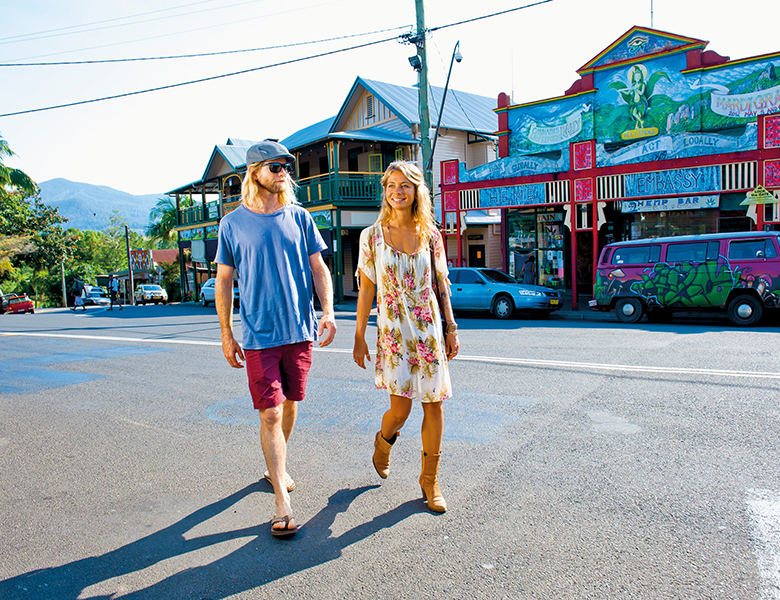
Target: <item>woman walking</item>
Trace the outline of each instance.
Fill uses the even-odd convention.
[[[535,285],[536,281],[536,273],[535,256],[533,250],[527,257],[523,265],[522,270],[522,283],[528,285]]]
[[[383,415],[380,431],[375,436],[374,466],[381,478],[389,475],[389,454],[411,411],[413,401],[420,401],[423,407],[422,438],[422,472],[419,479],[423,497],[431,511],[445,512],[447,507],[437,481],[443,429],[442,401],[452,396],[447,360],[457,356],[459,348],[457,329],[449,299],[448,272],[441,235],[436,228],[430,196],[421,172],[413,163],[397,161],[390,164],[382,178],[383,198],[378,221],[362,232],[357,275],[360,283],[353,359],[362,369],[371,359],[365,339],[365,332],[375,293],[377,300],[377,354],[375,366],[375,386],[390,392],[390,408]],[[445,315],[441,315],[434,284],[440,295]],[[444,318],[446,334],[441,330]]]

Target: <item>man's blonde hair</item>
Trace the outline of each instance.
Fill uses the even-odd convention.
[[[427,247],[430,241],[438,231],[436,224],[431,197],[422,173],[415,163],[403,161],[395,161],[388,166],[381,180],[383,188],[381,209],[377,222],[388,223],[392,217],[394,209],[386,199],[387,189],[387,181],[392,173],[399,172],[414,185],[415,191],[412,212],[413,218],[416,225],[421,244]]]
[[[241,193],[243,201],[250,206],[254,205],[259,196],[260,185],[254,176],[266,163],[254,163],[248,166],[241,185]],[[284,171],[286,183],[285,189],[279,196],[279,201],[282,206],[297,203],[297,189],[299,188],[288,172]],[[277,161],[268,161],[271,162],[279,162]]]

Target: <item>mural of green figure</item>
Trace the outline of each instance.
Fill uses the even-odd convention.
[[[628,75],[628,85],[620,82],[613,82],[608,89],[616,89],[627,105],[630,114],[635,123],[635,129],[644,129],[647,114],[651,107],[655,105],[673,103],[669,97],[662,95],[653,95],[655,86],[661,78],[671,81],[666,72],[658,71],[648,77],[648,72],[645,66],[641,64],[637,64],[630,69]]]

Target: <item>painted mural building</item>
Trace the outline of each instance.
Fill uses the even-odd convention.
[[[536,254],[539,283],[571,290],[576,309],[579,295],[591,295],[596,261],[601,248],[608,242],[674,235],[780,229],[780,52],[733,61],[705,48],[709,42],[635,26],[576,72],[581,77],[562,96],[513,106],[505,93],[498,97],[499,159],[471,169],[458,160],[441,162],[442,222],[452,263],[472,266],[474,235],[468,217],[474,210],[497,214],[502,238],[502,269],[516,276],[529,253]]]

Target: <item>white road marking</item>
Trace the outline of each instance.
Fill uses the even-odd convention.
[[[761,578],[761,600],[780,600],[780,493],[771,490],[749,489],[746,493],[746,502],[754,529],[758,570]]]
[[[638,365],[629,365],[534,359],[459,355],[455,360],[508,365],[576,369],[591,371],[616,371],[659,374],[672,374],[780,380],[780,372],[745,371]],[[221,347],[221,341],[126,337],[70,334],[13,332],[0,332],[0,336],[14,336],[77,339],[125,342],[133,342],[149,344],[171,344]],[[330,353],[353,354],[351,349],[321,348],[315,345],[313,351]]]

